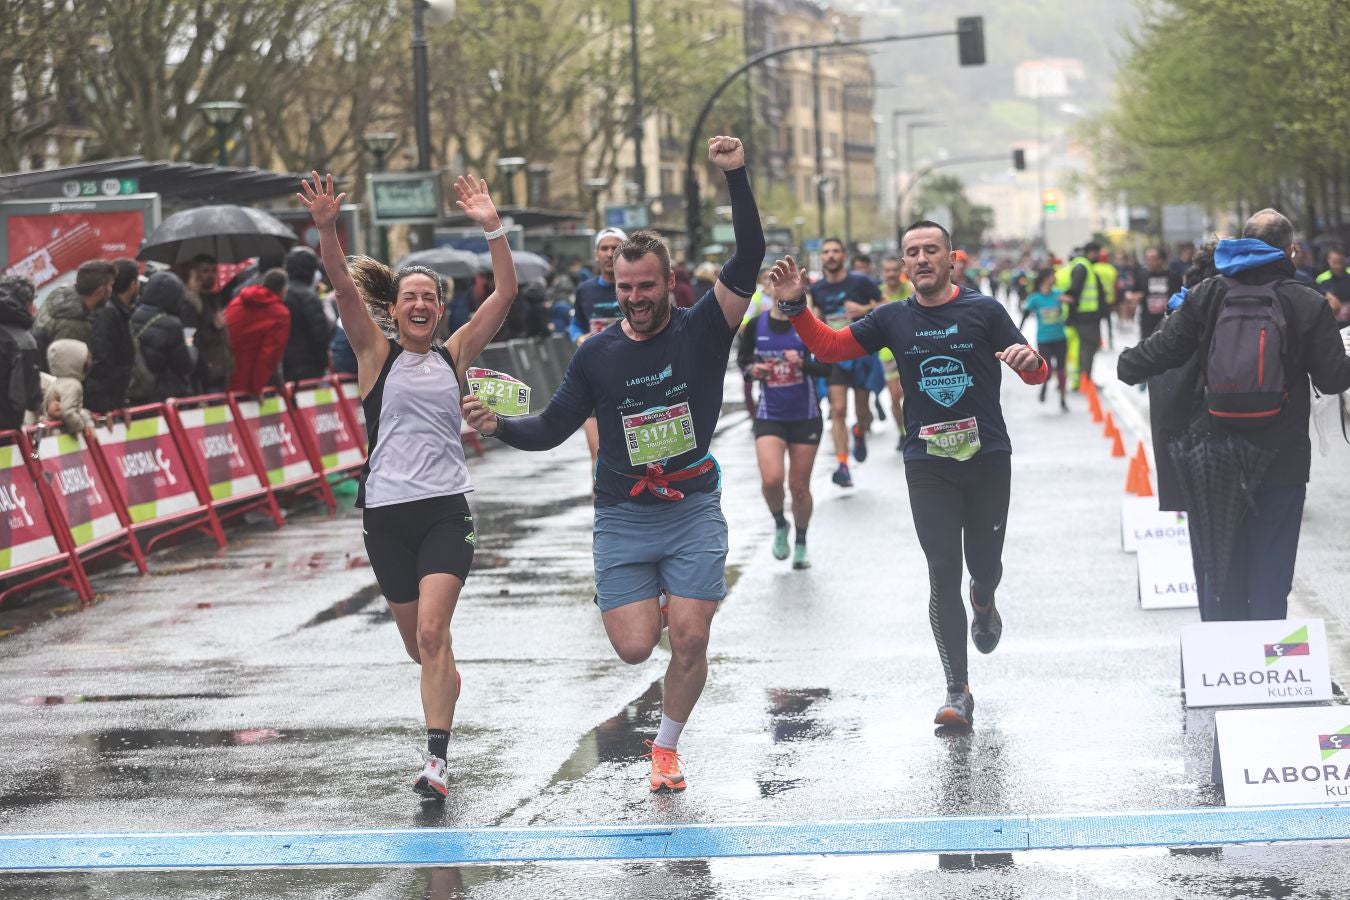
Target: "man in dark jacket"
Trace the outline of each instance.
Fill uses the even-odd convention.
[[[288,254],[284,263],[289,280],[284,303],[290,312],[290,326],[289,337],[283,359],[283,375],[287,382],[320,377],[326,374],[329,343],[331,339],[330,327],[320,299],[314,288],[314,277],[319,267],[319,259],[310,248],[297,247]]]
[[[111,297],[95,313],[91,337],[88,343],[92,362],[91,368],[84,381],[84,407],[95,412],[110,412],[126,405],[128,388],[134,363],[134,348],[131,336],[130,321],[140,286],[138,265],[133,259],[121,258],[113,262],[115,272]]]
[[[138,341],[147,367],[157,380],[151,397],[131,399],[155,402],[191,394],[190,378],[197,363],[195,350],[186,341],[181,315],[185,304],[185,289],[181,279],[169,272],[160,272],[150,277],[141,291],[140,300],[132,315],[130,325],[133,338]]]
[[[21,428],[26,411],[41,412],[42,394],[37,344],[32,334],[34,286],[28,279],[10,276],[0,276],[0,431]]]
[[[55,340],[70,339],[88,343],[91,337],[95,312],[110,294],[115,275],[113,264],[106,260],[91,260],[79,265],[73,287],[64,286],[56,289],[45,300],[34,321],[33,330],[44,369],[46,348]]]
[[[1232,282],[1251,285],[1274,283],[1285,321],[1285,352],[1283,364],[1288,401],[1270,423],[1254,428],[1236,430],[1210,415],[1199,387],[1192,407],[1199,425],[1218,435],[1228,434],[1277,452],[1253,498],[1255,509],[1243,517],[1236,535],[1223,596],[1208,595],[1203,620],[1284,619],[1292,581],[1311,460],[1309,379],[1323,393],[1339,393],[1350,388],[1350,360],[1327,303],[1318,292],[1294,280],[1292,224],[1273,208],[1256,213],[1244,226],[1242,239],[1220,241],[1215,253],[1216,268],[1224,278],[1210,278],[1189,291],[1181,305],[1147,341],[1123,352],[1118,361],[1118,376],[1130,384],[1182,365],[1195,355],[1201,372],[1206,366],[1215,325]]]

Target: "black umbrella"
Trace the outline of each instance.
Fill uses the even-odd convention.
[[[414,253],[399,261],[395,267],[396,270],[411,265],[421,265],[453,279],[467,280],[473,278],[478,273],[478,256],[473,252],[446,246],[441,246]]]
[[[171,264],[189,261],[202,254],[210,255],[221,263],[234,263],[257,257],[280,257],[299,240],[293,230],[262,210],[234,205],[213,205],[182,211],[168,217],[156,228],[138,254],[138,259]]]
[[[513,257],[519,283],[524,284],[534,281],[546,282],[552,269],[550,262],[544,256],[528,251],[513,251]],[[489,252],[478,253],[480,271],[488,272],[492,271],[491,256]]]
[[[1252,498],[1277,452],[1232,436],[1186,434],[1169,443],[1169,453],[1175,466],[1187,507],[1190,538],[1196,544],[1198,555],[1215,598],[1223,593],[1237,529],[1254,504]]]

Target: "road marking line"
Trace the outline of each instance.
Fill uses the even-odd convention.
[[[0,835],[0,871],[175,868],[214,869],[245,867],[412,866],[518,862],[742,857],[748,856],[1008,852],[1030,850],[1197,846],[1298,841],[1350,840],[1350,804],[1253,808],[1211,808],[1114,813],[844,821],[599,826],[382,829],[339,831],[280,831]]]

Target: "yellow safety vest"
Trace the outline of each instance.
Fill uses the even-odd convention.
[[[1099,307],[1098,279],[1092,263],[1086,257],[1080,256],[1072,259],[1056,273],[1056,289],[1062,292],[1067,291],[1071,286],[1073,269],[1080,264],[1084,266],[1087,273],[1081,295],[1077,298],[1078,302],[1076,310],[1081,313],[1089,313],[1096,312]]]

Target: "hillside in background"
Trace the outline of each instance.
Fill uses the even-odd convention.
[[[878,84],[876,108],[880,164],[888,165],[892,109],[922,108],[933,112],[918,117],[943,123],[941,127],[913,130],[916,164],[931,161],[939,156],[991,155],[1036,137],[1036,102],[1015,93],[1014,71],[1020,62],[1048,58],[1076,58],[1083,63],[1084,78],[1074,84],[1072,96],[1045,100],[1043,125],[1048,143],[1063,137],[1084,114],[1096,112],[1110,97],[1118,58],[1128,50],[1127,32],[1139,16],[1131,0],[966,0],[951,5],[911,0],[862,0],[838,3],[861,17],[865,37],[953,29],[958,15],[984,16],[987,63],[982,67],[958,67],[955,38],[936,38],[879,45],[871,54]],[[1007,166],[973,166],[952,170],[967,181]],[[899,145],[903,154],[905,118],[901,120]]]

